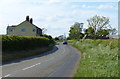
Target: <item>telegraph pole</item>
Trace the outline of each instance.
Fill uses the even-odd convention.
[[[66,33],[64,33],[64,41],[68,41],[66,39]]]

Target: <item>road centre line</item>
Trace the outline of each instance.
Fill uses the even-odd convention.
[[[37,64],[24,68],[21,70],[26,70],[38,65],[42,63],[37,63]],[[44,61],[48,61],[54,59],[54,57],[50,58],[52,59],[46,60]],[[3,77],[7,77],[11,75],[12,74],[9,74],[5,76]]]
[[[8,77],[12,74],[8,74],[3,77]]]
[[[37,63],[37,64],[27,67],[21,70],[26,70],[38,65],[42,63]],[[44,61],[48,61],[54,59],[54,57],[50,58],[52,59],[46,60]],[[9,75],[7,75],[3,77],[8,77],[12,74],[7,74]]]
[[[37,63],[37,64],[27,67],[21,70],[26,70],[38,65],[42,63]],[[8,74],[3,77],[8,77],[12,74]],[[44,61],[48,61],[54,59],[54,57],[50,58],[52,59],[46,60]]]
[[[37,63],[37,64],[24,68],[21,70],[26,70],[36,66],[42,63]],[[49,61],[55,58],[56,57],[53,57],[47,60],[44,61]],[[8,77],[12,74],[8,74],[3,77]],[[9,64],[12,65],[18,64],[20,63],[16,63],[14,64]],[[63,48],[63,52],[65,52],[65,48]],[[21,62],[25,62],[27,61],[23,61]],[[38,58],[37,57],[37,59],[38,59]]]
[[[21,70],[26,70],[38,65],[42,63],[37,63],[37,64],[27,67]],[[44,61],[48,61],[54,59],[54,57],[50,58],[52,59],[46,60]],[[63,48],[63,53],[65,53],[65,48]]]
[[[42,63],[37,63],[37,64],[27,67],[21,70],[26,70],[33,67],[38,65]]]

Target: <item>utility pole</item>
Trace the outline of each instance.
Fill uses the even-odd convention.
[[[64,41],[68,41],[66,39],[66,33],[64,33]]]

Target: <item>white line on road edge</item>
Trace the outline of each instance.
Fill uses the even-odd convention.
[[[27,67],[21,70],[26,70],[33,67],[38,65],[42,63],[38,63],[29,67]]]
[[[9,74],[5,76],[3,77],[7,77],[11,75],[12,74]]]

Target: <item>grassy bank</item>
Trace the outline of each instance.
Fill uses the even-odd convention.
[[[47,51],[51,50],[54,44],[54,41],[51,39],[44,37],[28,37],[22,36],[6,35],[1,35],[0,37],[2,37],[2,59],[3,63],[9,61],[22,58],[36,55],[40,54]]]
[[[41,48],[37,48],[32,50],[14,51],[11,53],[11,51],[10,52],[6,52],[5,53],[3,52],[3,54],[2,54],[2,63],[8,62],[13,60],[16,60],[16,59],[21,59],[21,58],[30,57],[31,56],[39,55],[38,55],[47,51],[51,50],[54,47],[50,46],[50,47],[41,47]],[[10,53],[11,53],[11,54]]]
[[[77,71],[75,75],[75,77],[118,77],[119,72],[118,69],[118,49],[119,51],[118,45],[118,41],[117,39],[101,40],[91,40],[87,39],[83,41],[78,40],[80,41],[76,41],[72,40],[68,42],[72,43],[72,45],[81,51],[81,58],[79,66]]]

